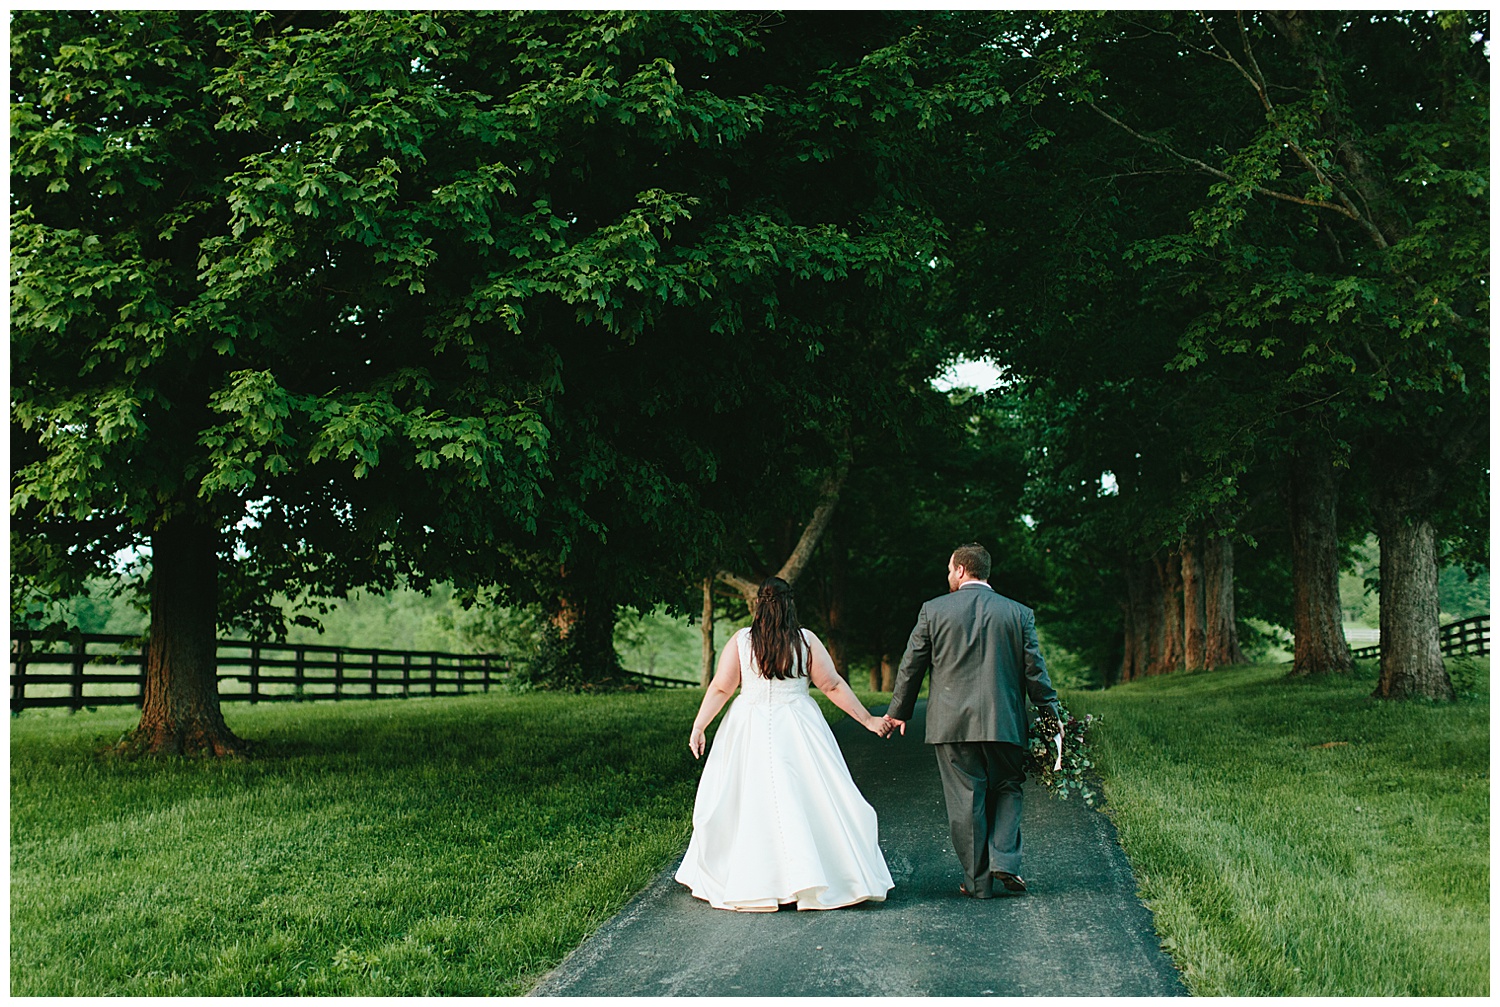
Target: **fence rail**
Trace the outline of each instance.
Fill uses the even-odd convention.
[[[257,702],[389,698],[486,693],[515,674],[514,658],[504,655],[412,651],[219,640],[216,657],[220,700]],[[11,713],[30,708],[63,707],[74,710],[107,705],[141,705],[145,689],[146,647],[139,636],[72,632],[61,636],[17,629],[11,631]],[[636,674],[647,686],[680,687],[697,683]]]
[[[1487,614],[1472,617],[1443,626],[1440,630],[1440,640],[1441,652],[1446,656],[1487,656],[1490,652],[1490,620]],[[1357,660],[1375,659],[1381,655],[1379,643],[1353,650],[1350,655]]]
[[[669,678],[636,672],[631,672],[632,677],[649,685],[670,688],[699,687],[701,682],[682,679]]]

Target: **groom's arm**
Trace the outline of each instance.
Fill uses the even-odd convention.
[[[893,687],[892,699],[885,716],[898,721],[908,721],[914,712],[917,695],[931,660],[931,638],[927,608],[925,604],[919,612],[917,623],[911,633],[899,666]]]
[[[1027,608],[1023,617],[1025,686],[1028,696],[1037,708],[1050,708],[1054,716],[1058,715],[1058,698],[1049,676],[1040,650],[1033,612]]]

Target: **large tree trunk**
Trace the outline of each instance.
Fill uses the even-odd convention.
[[[1387,698],[1418,696],[1451,700],[1456,696],[1441,653],[1438,596],[1438,559],[1435,533],[1431,522],[1405,514],[1401,507],[1388,505],[1376,507],[1380,546],[1380,676],[1374,695]]]
[[[1298,676],[1350,671],[1354,667],[1342,626],[1342,608],[1338,588],[1339,562],[1336,520],[1338,485],[1331,450],[1321,439],[1310,438],[1299,446],[1292,459],[1286,494],[1291,530],[1294,622],[1294,655],[1291,675]]]
[[[1184,632],[1184,665],[1188,671],[1197,671],[1206,668],[1206,621],[1204,572],[1200,547],[1201,537],[1195,532],[1184,537],[1180,545]]]
[[[1135,676],[1135,652],[1136,634],[1132,612],[1132,605],[1128,596],[1119,602],[1121,616],[1122,656],[1115,680],[1120,683],[1131,681]]]
[[[532,682],[539,687],[583,691],[614,688],[624,684],[625,676],[614,647],[616,606],[613,598],[597,590],[601,576],[565,567],[561,574],[563,583],[549,611],[549,630],[540,655],[532,667]]]
[[[210,754],[218,757],[247,755],[248,745],[232,733],[223,720],[217,686],[217,536],[213,528],[185,516],[171,519],[155,531],[152,541],[151,620],[141,721],[121,748],[153,754]]]
[[[1128,614],[1124,662],[1121,667],[1121,681],[1133,681],[1156,673],[1151,669],[1158,655],[1158,632],[1162,623],[1158,614],[1161,604],[1161,590],[1158,586],[1157,567],[1151,560],[1137,561],[1125,568],[1125,604]]]
[[[1246,663],[1238,641],[1235,605],[1233,544],[1228,537],[1220,535],[1204,540],[1203,559],[1205,625],[1205,667],[1210,669]]]
[[[848,662],[848,652],[843,633],[836,626],[835,620],[838,616],[837,608],[831,608],[828,638],[825,642],[836,671],[840,677],[847,681],[849,677]]]
[[[1153,614],[1160,592],[1155,589],[1156,578],[1154,565],[1149,561],[1135,563],[1126,569],[1125,644],[1120,675],[1120,682],[1137,680],[1151,673],[1155,627]]]
[[[1180,553],[1174,549],[1168,553],[1164,561],[1163,579],[1164,583],[1166,621],[1165,630],[1164,670],[1169,672],[1182,670],[1185,665],[1185,639],[1182,559]]]
[[[710,576],[703,581],[703,597],[702,614],[700,627],[702,636],[701,682],[706,689],[711,682],[715,671],[716,655],[714,636],[714,613],[712,592],[715,578]]]
[[[1162,569],[1155,559],[1148,559],[1144,565],[1145,602],[1147,621],[1147,638],[1148,651],[1145,675],[1159,675],[1164,669],[1165,638],[1164,633],[1166,619],[1164,586],[1162,582]]]
[[[549,638],[532,678],[535,684],[555,688],[585,690],[618,687],[624,678],[614,646],[615,606],[611,601],[601,598],[584,598],[574,595],[560,600],[558,609],[552,614]]]
[[[1154,626],[1154,654],[1149,674],[1163,674],[1182,669],[1183,663],[1182,585],[1180,557],[1174,550],[1165,557],[1154,557],[1156,588],[1156,599],[1152,609]]]

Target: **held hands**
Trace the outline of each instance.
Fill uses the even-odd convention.
[[[888,737],[898,729],[901,735],[904,736],[907,721],[897,720],[887,715],[885,715],[881,718],[885,725],[885,732],[880,736]]]
[[[891,732],[890,724],[883,717],[879,718],[872,716],[867,716],[864,722],[864,726],[870,731],[883,739],[888,737]]]

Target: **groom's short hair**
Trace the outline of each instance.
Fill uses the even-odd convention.
[[[981,580],[987,580],[991,570],[991,557],[987,550],[979,543],[965,543],[953,551],[952,560],[955,566],[962,567],[970,577]]]

